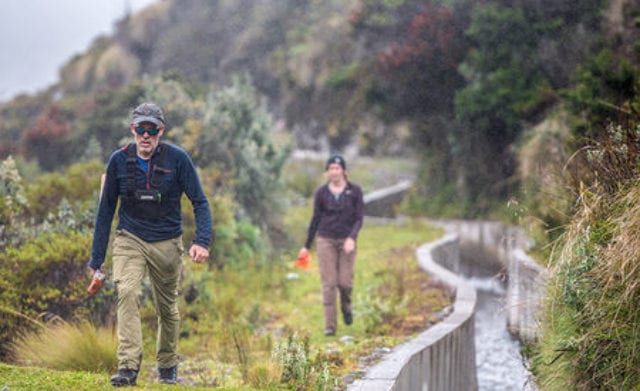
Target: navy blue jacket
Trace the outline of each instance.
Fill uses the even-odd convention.
[[[187,195],[193,206],[196,223],[196,236],[193,242],[204,247],[208,247],[212,237],[212,219],[208,201],[203,191],[193,162],[185,151],[176,146],[160,142],[149,162],[149,168],[146,172],[136,164],[135,177],[135,188],[141,190],[150,189],[150,175],[158,161],[163,147],[168,149],[163,163],[164,171],[160,189],[161,201],[153,204],[157,206],[156,216],[138,213],[134,205],[126,202],[128,175],[127,162],[128,154],[126,146],[112,154],[108,163],[105,182],[98,209],[89,266],[96,270],[103,264],[118,199],[121,201],[118,213],[119,219],[117,229],[123,229],[148,242],[154,242],[176,238],[182,234],[182,218],[180,202],[183,193]]]

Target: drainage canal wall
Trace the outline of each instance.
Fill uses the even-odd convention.
[[[444,391],[473,390],[477,389],[474,336],[474,312],[476,304],[476,290],[452,271],[458,269],[460,262],[458,239],[456,235],[447,235],[440,240],[421,246],[417,251],[420,266],[424,270],[457,290],[453,312],[442,321],[408,342],[396,347],[384,360],[370,368],[363,378],[350,385],[347,390],[375,391],[380,390],[417,390]]]
[[[400,182],[395,185],[370,192],[364,195],[364,215],[369,216],[392,218],[396,217],[396,206],[400,203],[411,186],[411,182],[409,180]]]
[[[537,316],[547,278],[547,271],[524,252],[532,245],[521,228],[490,221],[445,221],[437,223],[450,232],[454,232],[459,236],[461,258],[465,260],[459,273],[466,276],[483,277],[496,276],[505,281],[507,290],[505,308],[507,312],[507,325],[510,333],[516,336],[523,342],[532,342],[540,329]]]
[[[421,246],[417,251],[418,262],[424,271],[455,289],[456,295],[453,312],[446,318],[410,341],[397,347],[382,361],[370,368],[363,378],[350,385],[347,390],[419,390],[440,391],[477,390],[474,314],[477,303],[476,290],[462,277],[497,277],[503,280],[507,287],[506,308],[508,312],[507,321],[509,332],[523,341],[533,341],[538,331],[537,316],[546,279],[546,271],[523,251],[531,245],[521,229],[495,222],[471,221],[436,221],[448,231],[444,238]],[[380,191],[366,199],[365,206],[375,202],[386,206],[379,213],[377,208],[369,208],[366,215],[383,217],[396,216],[393,207],[409,185],[404,184],[392,190]]]

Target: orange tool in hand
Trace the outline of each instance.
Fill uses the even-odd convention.
[[[96,270],[95,272],[91,283],[87,289],[88,293],[95,296],[102,287],[106,278],[106,275],[99,270]]]
[[[311,262],[311,254],[308,252],[310,251],[300,250],[299,254],[298,252],[298,257],[296,261],[295,266],[304,270],[308,270]]]

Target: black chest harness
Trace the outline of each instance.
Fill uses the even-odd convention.
[[[135,143],[131,143],[126,147],[127,157],[126,161],[127,171],[126,193],[125,197],[129,203],[135,207],[141,203],[160,203],[162,199],[161,189],[164,175],[171,171],[164,167],[168,149],[165,144],[159,142],[158,149],[158,158],[148,174],[147,185],[145,189],[136,189],[135,180],[136,172],[138,168],[137,156]]]

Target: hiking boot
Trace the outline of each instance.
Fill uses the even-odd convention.
[[[135,386],[137,378],[138,372],[137,370],[127,369],[128,368],[118,369],[118,373],[112,376],[110,381],[111,385],[115,387],[128,386]]]
[[[324,335],[327,336],[334,336],[335,334],[335,330],[331,328],[328,328],[324,330]]]
[[[165,384],[176,384],[177,382],[177,366],[172,366],[174,367],[166,368],[158,368],[159,376],[159,382]]]
[[[343,313],[343,319],[345,324],[347,325],[351,325],[353,321],[353,316],[351,311],[346,311],[344,312]]]

